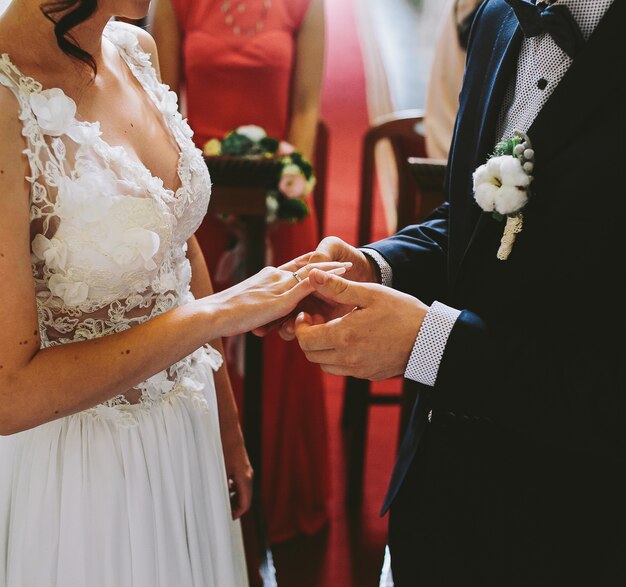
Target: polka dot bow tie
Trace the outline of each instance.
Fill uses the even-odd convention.
[[[576,21],[566,5],[554,5],[542,3],[535,4],[527,0],[505,0],[511,7],[515,13],[525,37],[529,38],[545,33],[550,34],[555,42],[569,57],[573,58],[585,43],[584,38]]]

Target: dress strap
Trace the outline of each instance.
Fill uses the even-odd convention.
[[[157,75],[150,58],[150,54],[144,51],[140,44],[137,36],[134,32],[132,26],[125,23],[114,21],[110,21],[106,26],[104,30],[104,36],[112,42],[116,47],[120,54],[131,70],[145,88],[153,92],[158,89],[159,81]]]
[[[28,158],[31,174],[25,178],[32,184],[43,174],[43,165],[42,161],[46,160],[62,168],[62,164],[57,160],[56,153],[52,151],[46,141],[31,102],[31,95],[43,92],[43,86],[33,78],[25,75],[15,66],[7,54],[3,53],[0,57],[0,84],[11,90],[17,99],[19,110],[19,117],[23,124],[22,135],[26,138],[28,146],[23,152]]]
[[[33,117],[32,109],[30,108],[29,99],[30,94],[34,92],[38,93],[42,91],[42,85],[32,78],[24,75],[21,72],[12,62],[8,54],[4,53],[0,55],[0,84],[10,89],[16,97],[19,103],[22,116],[26,114],[28,119]]]

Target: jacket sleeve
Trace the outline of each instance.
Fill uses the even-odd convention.
[[[416,297],[429,304],[436,299],[441,300],[445,294],[448,214],[448,203],[444,203],[420,224],[407,227],[391,237],[365,246],[379,252],[391,266],[393,273],[393,288]]]

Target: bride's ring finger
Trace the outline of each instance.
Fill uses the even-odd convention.
[[[298,282],[293,286],[295,287],[304,280],[307,279],[312,269],[320,269],[320,270],[339,275],[345,274],[346,270],[353,264],[344,262],[322,262],[320,263],[314,263],[308,264],[295,271],[291,271],[291,276]]]

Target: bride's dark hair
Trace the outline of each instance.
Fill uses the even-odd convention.
[[[97,0],[54,0],[40,4],[40,10],[47,19],[54,23],[54,30],[58,46],[63,52],[88,65],[96,75],[97,70],[95,61],[91,54],[81,48],[71,34],[70,30],[93,15],[97,7]]]

